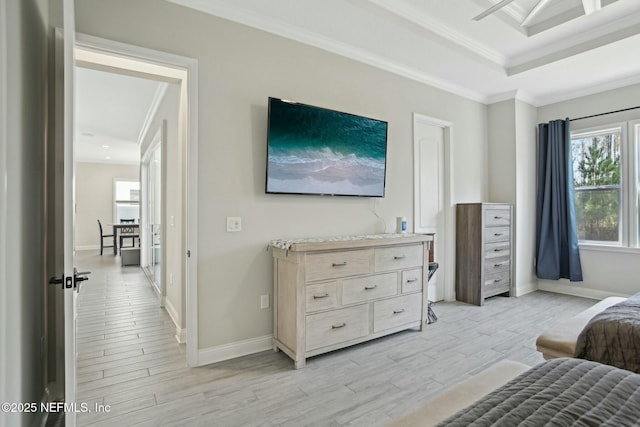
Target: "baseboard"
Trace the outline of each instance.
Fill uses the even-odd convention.
[[[265,335],[265,336],[244,340],[222,345],[198,350],[197,366],[201,366],[251,354],[273,349],[273,335]]]
[[[558,282],[540,280],[538,283],[539,290],[587,298],[598,300],[601,300],[608,297],[613,296],[629,297],[631,295],[624,295],[616,293],[615,294],[610,291],[588,288],[586,288],[581,285],[574,285]]]
[[[537,291],[539,288],[537,283],[531,283],[521,284],[515,287],[514,292],[515,290],[515,296],[518,297]]]
[[[75,250],[77,251],[92,250],[98,251],[99,254],[100,246],[98,245],[83,245],[81,246],[75,246]],[[108,252],[112,251],[112,248],[110,246],[109,248],[105,248],[106,252]]]
[[[186,342],[186,329],[182,328],[180,323],[178,320],[180,317],[178,312],[172,304],[170,300],[165,297],[163,300],[165,309],[171,318],[176,328],[176,333],[175,337],[180,344]]]
[[[187,332],[186,328],[179,329],[181,328],[176,327],[176,334],[175,336],[178,342],[178,343],[182,344],[186,343],[187,339]]]

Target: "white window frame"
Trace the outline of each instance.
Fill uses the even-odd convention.
[[[117,182],[134,182],[140,184],[140,179],[122,178],[114,178],[113,181],[113,207],[112,218],[113,218],[112,222],[117,224],[118,220],[117,208],[119,203],[138,204],[140,210],[140,201],[126,200],[119,200],[116,198],[117,192]],[[140,216],[140,213],[137,215]]]
[[[620,239],[616,242],[612,242],[585,240],[580,240],[579,244],[581,248],[635,249],[640,246],[638,216],[640,212],[640,200],[638,200],[638,191],[640,187],[639,177],[640,167],[640,119],[636,120],[610,123],[600,126],[571,130],[571,140],[604,133],[608,130],[615,130],[620,129],[621,147],[621,194],[619,226],[620,230]]]

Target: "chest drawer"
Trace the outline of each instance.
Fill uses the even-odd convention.
[[[357,306],[321,313],[306,316],[306,350],[308,351],[336,344],[365,336],[369,334],[369,304],[364,304]]]
[[[484,256],[485,260],[492,259],[500,257],[506,257],[510,255],[510,244],[509,240],[504,242],[499,242],[489,243],[484,245]]]
[[[509,226],[511,223],[511,213],[509,207],[501,208],[484,209],[484,222],[485,226],[489,227],[500,226]]]
[[[485,229],[485,242],[489,243],[491,242],[506,241],[510,241],[510,227],[493,227]]]
[[[378,248],[374,250],[375,266],[375,271],[377,272],[395,270],[422,266],[423,262],[423,245],[409,245],[407,246],[398,246],[394,247]]]
[[[371,261],[371,250],[356,250],[352,251],[340,251],[325,253],[310,254],[306,256],[305,263],[305,278],[306,282],[331,279],[369,273]]]
[[[504,292],[509,290],[510,286],[510,271],[503,271],[499,272],[493,273],[485,275],[484,285],[485,295],[489,296]]]
[[[337,298],[336,281],[333,282],[309,285],[306,288],[306,312],[308,313],[325,309],[335,308],[337,304]]]
[[[375,302],[374,305],[374,333],[400,326],[417,321],[421,320],[422,300],[422,293],[417,294],[412,294]]]
[[[422,268],[417,269],[409,270],[402,272],[401,286],[401,291],[404,295],[404,293],[408,293],[420,291],[422,290],[422,286],[423,272]]]
[[[511,262],[508,254],[506,257],[489,259],[490,260],[485,260],[484,264],[484,268],[485,274],[490,274],[505,271],[509,271]]]
[[[342,287],[342,304],[345,305],[373,300],[379,298],[389,296],[396,295],[398,286],[397,281],[397,272],[383,274],[344,280]]]

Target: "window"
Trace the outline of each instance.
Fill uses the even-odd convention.
[[[139,223],[139,209],[140,187],[139,181],[123,180],[116,179],[114,182],[114,222],[119,223],[123,219],[134,219]]]
[[[573,132],[571,136],[577,230],[580,243],[615,246],[638,247],[638,170],[637,147],[640,134],[640,123],[622,123],[599,128]],[[632,135],[633,141],[628,141],[627,134]]]

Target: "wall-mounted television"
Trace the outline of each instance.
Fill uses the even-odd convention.
[[[270,96],[268,119],[268,153],[266,181],[266,193],[330,195],[373,197],[384,197],[385,187],[387,135],[388,122],[271,97]]]

